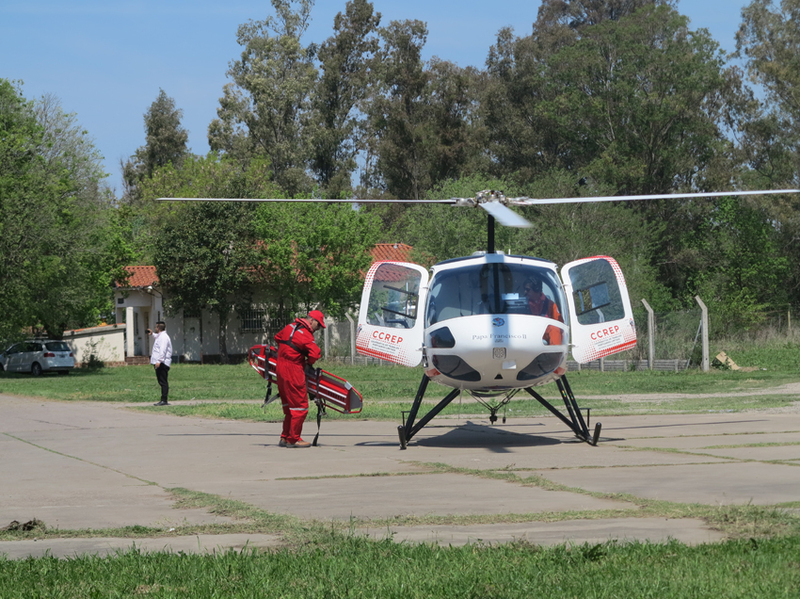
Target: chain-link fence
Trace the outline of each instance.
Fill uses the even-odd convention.
[[[581,366],[585,368],[601,368],[605,370],[629,370],[649,368],[651,333],[653,352],[653,368],[657,370],[679,370],[691,367],[701,367],[703,356],[702,311],[699,305],[692,309],[653,313],[653,331],[650,330],[647,310],[641,304],[633,309],[637,330],[637,346],[632,350],[618,354],[604,361]],[[800,324],[793,315],[797,313],[795,309],[788,307],[784,310],[764,312],[757,324],[746,327],[726,327],[714,322],[715,316],[711,309],[709,329],[709,358],[712,364],[719,347],[732,341],[736,343],[765,344],[774,339],[791,339],[800,335]],[[733,338],[720,332],[732,328],[738,331]]]
[[[700,367],[702,360],[702,311],[699,305],[692,309],[654,313],[653,346],[653,368],[657,370],[677,371],[690,367]],[[583,365],[569,361],[570,370],[590,369],[609,370],[642,370],[650,368],[650,340],[651,332],[648,325],[648,313],[641,303],[633,309],[637,330],[637,344],[634,349]],[[324,334],[323,356],[328,360],[351,364],[390,364],[383,361],[359,355],[355,350],[356,316],[352,316],[354,323],[347,320],[335,321],[331,320]],[[796,334],[800,337],[800,320],[794,316],[795,311],[788,308],[784,311],[766,312],[760,324],[739,334],[755,343],[767,342],[772,338]],[[710,345],[715,345],[720,341],[712,338]],[[714,330],[713,321],[710,330]]]

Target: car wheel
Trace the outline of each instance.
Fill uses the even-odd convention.
[[[31,374],[34,376],[40,376],[42,373],[42,369],[41,365],[37,362],[34,362],[31,367]]]

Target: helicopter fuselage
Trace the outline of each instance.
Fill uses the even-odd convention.
[[[552,262],[526,257],[497,254],[482,254],[439,263],[432,268],[424,309],[425,325],[422,350],[422,363],[426,374],[431,380],[451,387],[486,392],[523,388],[552,382],[566,372],[569,336],[568,316],[563,287]]]

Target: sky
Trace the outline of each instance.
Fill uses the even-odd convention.
[[[38,0],[1,0],[0,5],[0,78],[22,82],[22,93],[29,101],[50,93],[58,98],[65,112],[73,113],[103,156],[109,184],[120,196],[122,192],[120,162],[128,159],[144,142],[144,115],[162,88],[183,112],[182,126],[189,132],[189,149],[197,155],[208,152],[207,127],[215,117],[230,62],[242,54],[236,39],[238,25],[274,14],[269,0]],[[418,19],[427,23],[429,33],[423,56],[427,60],[434,56],[464,66],[482,67],[501,27],[512,27],[517,36],[529,35],[541,1],[537,0],[372,0],[376,12],[382,13],[382,25],[392,20]],[[690,18],[690,29],[706,28],[725,51],[735,50],[734,35],[741,21],[741,10],[750,0],[679,0],[678,10]],[[345,9],[346,0],[317,0],[304,42],[320,43],[332,35],[334,16]]]

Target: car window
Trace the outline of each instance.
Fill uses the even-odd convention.
[[[45,346],[49,351],[53,351],[66,352],[70,351],[69,346],[65,342],[61,341],[53,341],[49,342],[45,342]]]
[[[34,342],[35,343],[30,343],[28,347],[27,346],[26,351],[33,352],[37,352],[42,351],[42,345],[43,344]]]

